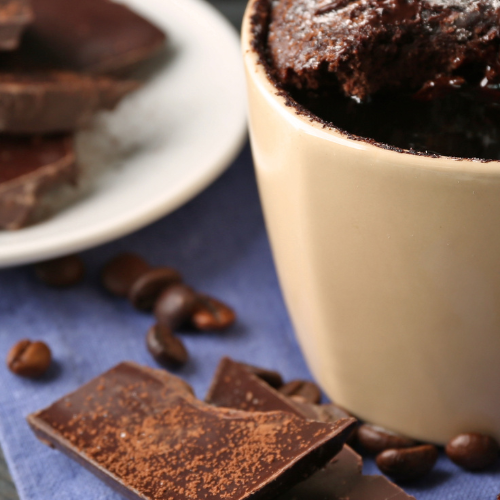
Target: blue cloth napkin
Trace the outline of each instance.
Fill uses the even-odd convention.
[[[219,359],[224,355],[281,371],[287,379],[311,377],[298,348],[279,288],[265,230],[253,172],[250,152],[247,146],[228,171],[214,184],[190,203],[158,222],[128,237],[83,253],[88,272],[84,283],[65,291],[51,289],[36,280],[30,267],[0,271],[0,354],[3,358],[14,343],[25,337],[46,341],[52,348],[56,363],[42,380],[33,381],[16,377],[0,361],[0,441],[22,500],[117,500],[121,498],[87,471],[60,453],[50,449],[36,439],[25,422],[26,415],[43,407],[121,361],[129,360],[155,367],[144,344],[145,333],[153,321],[151,315],[136,312],[127,301],[108,296],[99,286],[99,270],[106,261],[120,251],[134,251],[144,255],[152,265],[168,265],[178,268],[195,288],[220,298],[233,306],[238,314],[238,322],[231,330],[223,333],[184,333],[183,338],[192,356],[190,362],[177,373],[192,384],[198,396],[203,397]],[[407,486],[406,490],[421,500],[495,500],[500,490],[500,467],[478,474],[465,473],[442,456],[436,468],[425,480]],[[378,473],[373,461],[366,459],[365,473]]]

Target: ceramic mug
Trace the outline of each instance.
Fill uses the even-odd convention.
[[[251,45],[255,42],[250,22],[257,0],[250,0],[245,16],[242,36],[248,91],[251,144],[265,217],[282,290],[300,345],[312,372],[328,396],[364,420],[424,441],[443,443],[460,432],[483,432],[500,439],[500,163],[414,155],[383,148],[348,136],[296,112],[277,91]]]

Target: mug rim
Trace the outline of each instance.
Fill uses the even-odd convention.
[[[249,0],[243,18],[241,33],[242,50],[248,77],[252,80],[271,106],[286,120],[292,122],[294,126],[303,132],[348,148],[373,155],[391,162],[398,161],[407,163],[413,166],[417,166],[440,170],[450,170],[474,173],[493,174],[500,175],[500,160],[458,157],[435,154],[427,154],[422,152],[399,148],[347,132],[330,122],[322,120],[311,112],[307,113],[305,107],[303,113],[300,112],[301,105],[284,91],[279,89],[272,80],[258,52],[254,46],[259,43],[255,38],[252,19],[256,11],[254,7],[261,2],[270,0]]]

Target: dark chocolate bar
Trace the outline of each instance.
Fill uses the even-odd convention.
[[[346,444],[342,451],[322,470],[296,486],[278,500],[409,500],[413,498],[383,476],[362,476],[362,458]],[[279,393],[258,376],[244,364],[236,362],[228,358],[222,358],[206,397],[205,401],[218,407],[264,412],[283,411],[308,419],[329,420],[335,412],[322,410],[320,406],[297,403]],[[345,416],[341,409],[338,410],[339,416]]]
[[[150,369],[131,363],[122,363],[47,408],[29,416],[27,421],[40,439],[75,459],[129,499],[174,500],[200,499],[215,500],[272,499],[327,464],[339,451],[354,424],[354,419],[344,419],[332,424],[308,421],[288,413],[279,412],[253,413],[213,407],[195,399],[183,382],[164,371]]]
[[[28,224],[39,204],[40,200],[44,193],[62,184],[75,182],[77,173],[72,137],[68,136],[37,138],[17,138],[0,136],[0,229],[18,229]]]
[[[62,71],[18,72],[0,74],[0,132],[18,134],[42,134],[68,132],[86,126],[97,111],[101,109],[113,109],[124,96],[139,87],[136,81],[127,81]]]
[[[0,50],[13,50],[18,47],[22,34],[27,25],[31,23],[33,19],[32,9],[28,0],[0,0]]]
[[[107,0],[31,0],[35,17],[34,21],[26,31],[23,41],[23,47],[38,54],[60,68],[96,73],[123,73],[135,68],[138,64],[152,57],[164,47],[166,36],[160,29],[124,5]]]

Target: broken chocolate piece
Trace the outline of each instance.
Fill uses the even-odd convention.
[[[339,453],[338,459],[336,458],[322,470],[318,472],[303,482],[295,486],[286,494],[277,498],[276,500],[414,500],[414,497],[408,495],[399,487],[382,476],[372,475],[363,475],[353,466],[354,464],[341,458]]]
[[[276,389],[280,388],[284,384],[283,379],[280,373],[275,371],[264,368],[258,367],[240,362],[239,364],[242,365],[251,372],[263,380],[272,387]]]
[[[287,397],[275,390],[255,373],[255,369],[250,370],[247,365],[238,363],[225,356],[219,364],[205,399],[207,403],[220,407],[233,408],[248,411],[285,411],[304,418],[302,411]]]
[[[205,401],[216,406],[243,410],[264,412],[269,411],[284,411],[307,419],[328,422],[332,422],[332,412],[325,409],[321,410],[321,406],[304,403],[297,403],[273,388],[254,373],[255,367],[250,370],[246,364],[237,362],[225,356],[220,362],[206,396]],[[361,458],[348,446],[344,446],[342,456],[355,455],[360,464],[359,468],[361,472],[362,463]],[[340,418],[345,418],[346,414],[341,414]],[[355,430],[354,426],[351,432]]]
[[[308,421],[284,412],[251,413],[212,407],[197,400],[189,393],[181,380],[163,371],[154,370],[131,363],[122,363],[47,408],[29,416],[27,420],[38,437],[76,460],[129,499],[184,500],[196,498],[210,500],[272,499],[325,465],[341,448],[354,423],[353,419],[340,420],[334,425]]]
[[[136,81],[120,81],[105,77],[98,77],[62,71],[48,71],[46,72],[28,72],[0,73],[0,132],[18,134],[45,134],[59,132],[68,132],[86,126],[97,111],[101,109],[113,109],[124,96],[139,87]]]
[[[278,390],[274,390],[265,378],[260,376],[260,370],[265,370],[243,363],[237,362],[225,356],[219,364],[205,399],[207,403],[220,407],[233,408],[248,411],[285,411],[310,420],[314,420],[326,423],[332,423],[339,419],[352,417],[347,411],[333,403],[318,405],[305,402],[300,402],[288,397]]]
[[[53,0],[31,0],[35,18],[33,23],[27,30],[23,42],[29,49],[39,53],[58,67],[95,73],[122,73],[132,69],[142,62],[152,57],[164,47],[166,37],[164,33],[151,23],[124,5],[107,0],[87,0],[83,1]]]
[[[19,44],[21,36],[26,26],[32,22],[33,18],[33,14],[28,0],[0,0],[0,50],[13,50],[17,48]]]
[[[62,184],[76,181],[76,168],[72,137],[66,136],[39,138],[22,138],[0,137],[0,228],[7,229],[18,229],[26,225],[30,220],[39,203],[41,197],[45,192]]]
[[[321,471],[315,474],[306,481],[296,486],[286,495],[278,500],[409,500],[413,498],[383,476],[362,476],[362,458],[346,444],[341,452]],[[245,365],[234,361],[226,357],[221,360],[205,400],[213,405],[250,411],[257,409],[261,412],[279,410],[310,419],[324,414],[314,405],[298,405],[274,389],[247,369]]]
[[[226,357],[221,360],[215,374],[211,385],[205,399],[207,403],[220,407],[233,408],[248,411],[285,411],[310,420],[314,420],[326,423],[332,423],[339,419],[352,417],[348,412],[332,403],[325,405],[318,405],[305,402],[300,402],[286,396],[279,391],[272,388],[257,372],[258,368],[240,362],[236,362]],[[345,447],[349,452],[354,453],[349,447]],[[356,432],[356,425],[351,432]]]

